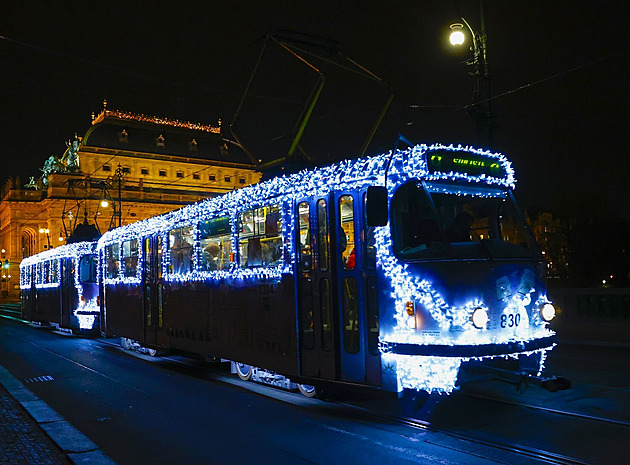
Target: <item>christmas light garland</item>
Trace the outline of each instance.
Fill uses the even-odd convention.
[[[168,231],[180,227],[193,227],[192,266],[188,272],[177,273],[170,270],[170,256],[166,252],[162,261],[162,273],[167,282],[252,280],[257,281],[281,280],[283,274],[295,274],[297,255],[295,240],[296,223],[291,206],[299,198],[325,195],[333,191],[358,190],[371,185],[387,185],[390,200],[399,186],[411,180],[423,180],[432,192],[481,197],[504,197],[504,189],[514,189],[516,179],[510,162],[501,154],[465,146],[435,144],[414,146],[408,149],[355,160],[348,160],[325,167],[283,176],[193,204],[163,215],[137,222],[105,233],[98,243],[101,263],[99,273],[104,285],[140,284],[144,264],[142,254],[138,256],[136,272],[133,276],[124,276],[120,265],[116,276],[102,276],[106,263],[105,247],[118,243],[118,265],[123,262],[121,243],[125,241],[153,235],[161,235],[163,244],[168,244]],[[489,310],[478,296],[459,306],[449,305],[427,277],[414,275],[406,263],[401,263],[393,254],[391,233],[389,227],[376,227],[375,232],[378,265],[387,279],[386,287],[391,287],[391,298],[395,303],[393,318],[396,323],[391,333],[380,335],[384,363],[395,363],[398,388],[426,389],[430,391],[449,392],[453,389],[461,363],[470,360],[481,360],[492,357],[447,357],[403,355],[387,352],[388,343],[431,345],[436,343],[436,337],[425,335],[410,327],[405,305],[411,301],[423,306],[440,327],[439,343],[453,346],[491,344],[507,346],[515,341],[531,341],[548,337],[553,334],[538,316],[538,308],[548,302],[546,296],[540,296],[532,306],[531,296],[536,290],[532,287],[505,300],[505,309],[519,314],[523,324],[512,331],[499,332],[472,326],[471,317],[476,309]],[[279,203],[282,213],[282,260],[276,266],[241,267],[237,259],[224,270],[201,270],[198,261],[201,254],[199,222],[229,216],[232,224],[232,254],[238,255],[237,213],[244,210]],[[496,177],[484,173],[473,175],[458,171],[429,170],[426,154],[436,151],[464,152],[493,159],[504,175]],[[544,360],[545,347],[532,352]],[[518,357],[520,354],[506,354],[505,357]]]

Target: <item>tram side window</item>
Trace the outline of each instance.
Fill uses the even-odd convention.
[[[59,281],[59,260],[57,259],[53,259],[50,263],[50,283],[58,283]]]
[[[38,262],[36,266],[36,284],[43,284],[43,264],[42,262]]]
[[[360,347],[357,290],[357,281],[352,277],[345,277],[342,283],[342,297],[343,329],[343,339],[345,352],[353,354],[358,353]]]
[[[352,196],[348,195],[340,196],[339,204],[340,220],[339,242],[340,240],[339,249],[344,269],[349,270],[353,270],[356,264],[355,257],[355,246],[354,239],[355,235],[354,206],[354,201]]]
[[[138,259],[138,239],[133,239],[122,242],[122,258],[124,274],[125,277],[134,277],[137,275]]]
[[[327,271],[329,267],[329,248],[330,240],[328,226],[328,218],[327,203],[323,198],[317,201],[317,221],[318,233],[317,241],[319,265],[320,270]]]
[[[299,246],[300,268],[302,272],[307,272],[311,270],[312,264],[312,252],[310,224],[310,207],[308,202],[300,202],[298,206],[299,226]]]
[[[417,186],[417,182],[411,182],[399,188],[392,200],[392,210],[393,214],[392,229],[394,252],[402,257],[412,256],[417,257],[432,256],[443,253],[442,248],[436,248],[435,244],[441,244],[446,242],[435,216],[435,212],[430,200],[424,190]]]
[[[203,271],[218,270],[222,270],[228,268],[230,263],[230,255],[232,247],[231,223],[230,218],[226,216],[212,219],[207,221],[202,221],[198,223],[201,254],[199,262],[199,269]]]
[[[48,284],[51,282],[50,277],[50,265],[51,265],[50,261],[45,261],[43,264],[43,284]]]
[[[238,239],[239,263],[241,267],[272,266],[279,265],[282,261],[282,222],[281,209],[279,204],[242,211],[238,216],[239,235]]]
[[[119,246],[118,243],[107,246],[105,249],[105,259],[107,268],[106,273],[106,277],[111,279],[118,277],[119,265]]]
[[[376,254],[374,226],[369,226],[367,222],[367,193],[365,193],[363,197],[364,211],[364,216],[363,220],[364,228],[362,232],[363,238],[364,265],[366,269],[375,269],[376,265]]]
[[[176,228],[169,231],[169,244],[170,258],[169,273],[174,274],[183,274],[192,271],[192,258],[194,237],[193,232],[194,230],[192,226],[183,226],[185,227]]]

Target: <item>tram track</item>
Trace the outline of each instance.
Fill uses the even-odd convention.
[[[302,408],[316,408],[322,405],[334,406],[339,409],[339,413],[343,415],[343,410],[360,413],[364,420],[360,420],[372,427],[378,428],[379,422],[392,423],[427,432],[442,434],[452,439],[472,445],[482,446],[536,460],[545,463],[557,465],[587,465],[588,463],[576,458],[550,451],[530,447],[512,442],[495,440],[478,436],[473,434],[466,434],[456,430],[439,426],[425,420],[394,415],[357,405],[346,401],[328,400],[324,401],[312,398],[306,398],[302,394],[251,381],[244,381],[235,376],[227,376],[208,368],[207,373],[215,380],[236,386],[266,397],[271,397],[279,401],[292,404]],[[100,340],[99,344],[120,348],[121,352],[128,353],[147,362],[162,360],[187,366],[197,366],[194,360],[183,360],[176,357],[167,356],[153,357],[139,352],[126,350],[113,342]],[[473,448],[460,448],[434,440],[424,439],[427,443],[448,449],[456,450],[462,453],[470,455],[479,455]],[[514,403],[513,405],[524,407],[530,406]],[[590,420],[602,420],[595,418],[583,418]],[[624,422],[620,422],[625,426],[630,426]],[[369,423],[369,418],[376,421]],[[495,400],[488,398],[484,400]]]
[[[348,408],[357,409],[363,413],[377,419],[386,420],[407,426],[412,428],[430,432],[443,434],[451,438],[466,442],[472,444],[484,446],[541,461],[545,463],[560,465],[587,465],[587,463],[578,459],[557,453],[534,448],[518,444],[493,440],[469,434],[465,434],[455,430],[438,426],[428,421],[424,420],[387,414],[344,402],[345,403],[336,403]],[[426,440],[428,442],[444,447],[449,447],[434,441]],[[471,454],[471,452],[465,450],[457,449],[464,453]]]
[[[525,403],[507,399],[500,399],[492,396],[479,393],[465,393],[466,396],[506,405],[522,407],[534,410],[542,411],[553,414],[593,421],[627,427],[630,427],[630,422],[597,416],[595,415],[589,415],[582,413],[563,410]]]
[[[505,441],[499,441],[460,432],[452,429],[441,427],[424,420],[388,414],[347,402],[341,401],[324,401],[317,399],[307,398],[298,393],[284,390],[276,387],[250,381],[243,381],[234,376],[226,376],[208,369],[213,379],[246,389],[252,392],[301,407],[315,408],[322,405],[334,406],[342,410],[347,410],[361,413],[364,418],[370,418],[378,421],[368,423],[372,427],[378,427],[378,423],[384,421],[409,427],[413,429],[442,434],[450,438],[472,444],[491,448],[502,451],[537,460],[543,463],[558,465],[587,465],[587,462],[561,454]],[[439,442],[425,439],[428,443],[450,449],[455,449],[464,454],[476,455],[475,451],[452,447]],[[189,365],[189,363],[173,357],[164,356],[159,359],[179,364]],[[139,353],[133,353],[139,358],[149,361],[158,359]],[[115,345],[111,343],[104,342],[104,344]]]
[[[300,394],[253,382],[247,382],[231,376],[227,376],[212,370],[207,370],[208,374],[216,380],[244,388],[253,392],[301,407],[315,408],[322,405],[336,406],[342,415],[344,410],[360,412],[363,419],[359,420],[373,427],[379,427],[378,423],[383,421],[405,426],[417,430],[441,434],[457,441],[462,441],[467,444],[482,446],[536,460],[544,463],[562,465],[584,465],[588,463],[576,458],[550,451],[535,448],[508,441],[503,441],[460,432],[454,429],[442,427],[425,420],[394,415],[343,401],[324,401],[306,398]],[[626,427],[630,427],[630,423],[621,421],[532,405],[476,394],[466,393],[466,395],[488,401],[542,411],[550,413],[580,418],[584,420],[602,422]],[[127,353],[148,362],[163,360],[168,362],[191,366],[196,365],[194,360],[186,361],[170,356],[153,357],[139,352],[125,350],[113,341],[93,339],[98,345],[119,348],[122,353]],[[436,439],[423,439],[428,443],[470,455],[479,455],[472,447],[457,447],[457,444],[445,444]],[[113,381],[120,382],[96,370],[28,340],[35,346],[98,375],[105,376]],[[369,419],[378,420],[371,423]]]

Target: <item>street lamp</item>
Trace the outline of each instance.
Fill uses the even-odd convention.
[[[487,38],[485,30],[485,18],[483,5],[483,1],[480,1],[480,8],[481,28],[480,32],[475,32],[469,23],[465,18],[461,18],[462,23],[457,22],[450,25],[451,32],[449,39],[452,46],[457,47],[464,45],[466,41],[466,33],[469,32],[471,43],[470,49],[473,55],[471,60],[466,61],[466,64],[473,66],[473,70],[470,74],[475,76],[475,84],[473,92],[473,103],[469,108],[471,116],[476,120],[478,128],[485,127],[488,142],[491,146],[493,142],[493,129],[491,103],[490,70],[487,51]],[[481,90],[483,86],[483,96]]]
[[[47,245],[48,249],[52,248],[51,246],[49,232],[51,231],[47,228],[40,228],[39,231],[42,234],[46,234],[47,241]]]
[[[463,31],[463,25],[460,23],[455,23],[450,26],[451,32],[449,39],[451,45],[456,46],[462,45],[465,41],[465,35]]]

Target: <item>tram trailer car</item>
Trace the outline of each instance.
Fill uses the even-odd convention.
[[[96,240],[92,242],[77,242],[50,249],[22,260],[20,266],[21,312],[24,320],[42,324],[50,324],[75,333],[98,333],[100,329],[100,310],[98,302],[99,287],[97,280]]]
[[[268,379],[284,376],[304,386],[323,386],[329,383],[348,383],[401,392],[405,389],[450,393],[471,369],[510,361],[517,370],[540,374],[546,353],[554,344],[554,333],[547,327],[555,312],[546,295],[543,258],[512,196],[516,177],[506,156],[469,146],[423,145],[279,177],[161,215],[109,231],[98,242],[102,288],[102,331],[156,350],[174,350],[231,360],[244,380],[256,373],[265,373]]]

